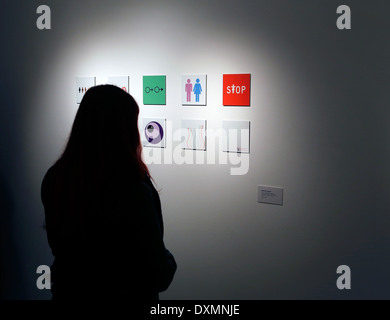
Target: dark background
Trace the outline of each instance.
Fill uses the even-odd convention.
[[[390,245],[389,106],[390,64],[389,19],[390,5],[388,1],[279,0],[271,1],[50,1],[45,2],[52,10],[52,29],[40,31],[36,27],[38,1],[8,1],[2,4],[1,14],[0,205],[0,298],[5,299],[50,299],[49,291],[36,289],[36,268],[42,264],[51,265],[52,257],[46,241],[43,210],[40,200],[40,184],[46,171],[59,155],[66,140],[75,111],[74,84],[76,76],[89,75],[130,74],[135,97],[142,74],[168,74],[168,80],[186,73],[207,72],[209,85],[208,108],[203,115],[194,111],[178,114],[172,93],[168,96],[167,111],[151,109],[143,111],[145,115],[157,114],[178,120],[184,116],[213,119],[242,117],[252,121],[250,167],[247,176],[231,177],[226,166],[151,165],[152,174],[163,188],[162,199],[166,225],[166,243],[178,259],[179,269],[172,286],[162,297],[166,299],[388,299],[390,295]],[[252,73],[252,102],[250,110],[223,109],[221,105],[220,81],[222,73]],[[256,202],[256,184],[278,185],[285,188],[285,206],[267,206]],[[352,289],[341,291],[336,288],[336,267],[344,263],[352,269]],[[347,4],[352,9],[352,29],[341,31],[336,28],[337,6]],[[114,261],[112,273],[104,276],[115,277]]]

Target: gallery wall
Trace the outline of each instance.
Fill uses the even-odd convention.
[[[46,1],[51,10],[52,30],[37,30],[36,25],[38,1],[16,1],[5,6],[9,15],[2,20],[2,41],[7,47],[2,53],[1,156],[2,230],[1,256],[2,296],[8,299],[49,299],[49,291],[36,289],[36,267],[42,264],[50,265],[53,259],[46,241],[43,210],[40,200],[40,184],[46,171],[63,150],[77,109],[75,83],[77,76],[95,76],[98,83],[105,83],[108,76],[125,75],[130,77],[130,92],[141,107],[140,118],[166,118],[173,131],[168,135],[166,152],[173,154],[181,142],[172,137],[180,127],[182,118],[206,119],[208,129],[220,129],[222,120],[247,120],[251,121],[250,154],[233,155],[227,162],[180,164],[174,160],[170,163],[151,163],[149,167],[160,191],[165,225],[165,244],[175,255],[178,265],[177,274],[170,288],[161,295],[161,299],[337,299],[390,297],[389,208],[389,140],[388,117],[390,54],[388,35],[390,28],[385,8],[390,8],[386,1],[245,1],[176,1],[99,1]],[[222,105],[222,74],[251,73],[251,107],[226,107]],[[182,107],[180,87],[183,74],[207,74],[207,106]],[[143,105],[142,80],[143,75],[166,75],[166,106]],[[283,206],[257,203],[257,185],[283,187]],[[336,8],[342,4],[350,5],[352,12],[352,30],[338,30]],[[352,271],[352,290],[337,290],[338,265],[348,265]],[[246,174],[232,175],[231,169],[245,163],[249,164]],[[207,151],[195,151],[203,156],[219,147],[210,140]],[[145,148],[146,159],[157,149]]]

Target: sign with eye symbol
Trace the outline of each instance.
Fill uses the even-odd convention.
[[[165,134],[166,128],[166,119],[161,119],[143,118],[143,124],[141,128],[141,138],[143,142],[143,146],[147,147],[151,147],[164,148],[166,147],[166,132]]]

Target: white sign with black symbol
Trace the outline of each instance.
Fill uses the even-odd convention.
[[[258,185],[258,202],[261,203],[265,203],[279,205],[283,205],[283,188]]]
[[[76,96],[77,104],[80,104],[84,96],[88,89],[96,85],[96,77],[77,77],[76,80]]]

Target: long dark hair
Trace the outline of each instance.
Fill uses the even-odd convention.
[[[112,217],[127,213],[128,202],[136,196],[135,190],[142,190],[142,183],[149,183],[151,178],[147,167],[142,158],[142,148],[138,126],[139,107],[133,97],[118,87],[111,85],[100,85],[91,88],[86,92],[78,108],[68,141],[62,154],[52,167],[48,171],[42,184],[42,200],[49,211],[57,213],[45,217],[51,220],[51,230],[56,229],[59,235],[62,225],[78,229],[80,234],[85,234],[85,230],[93,228],[91,221],[98,217]],[[62,224],[66,220],[72,222]],[[62,230],[66,234],[71,231]]]
[[[71,182],[75,192],[83,192],[89,188],[98,188],[113,172],[136,182],[142,182],[151,175],[142,158],[142,148],[138,126],[139,107],[132,96],[116,86],[110,85],[99,85],[89,89],[84,96],[79,106],[65,150],[56,164]]]

